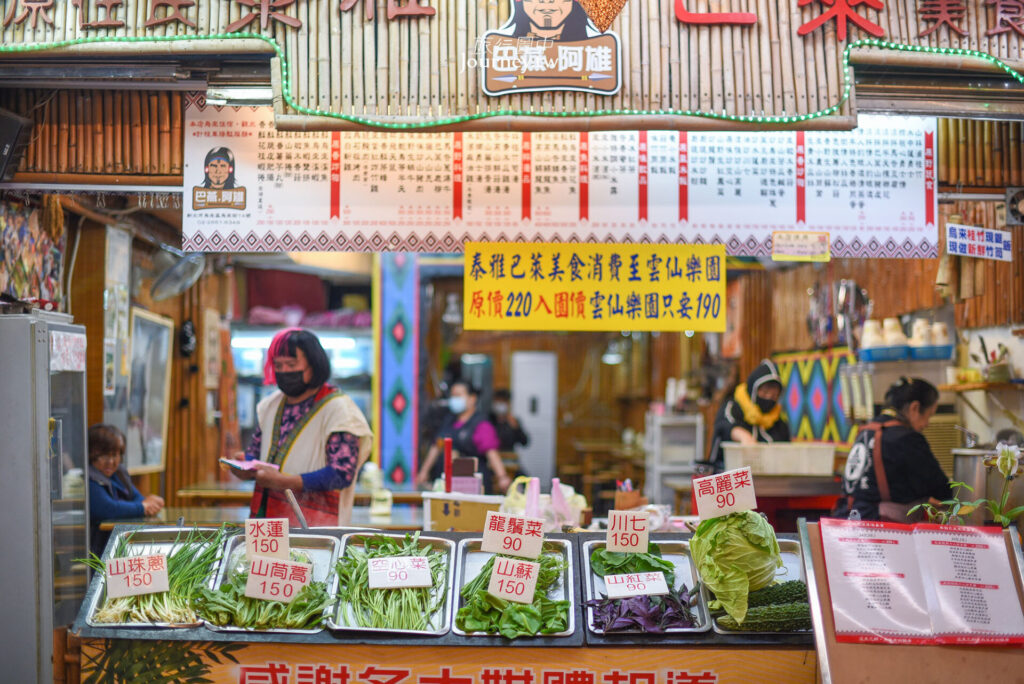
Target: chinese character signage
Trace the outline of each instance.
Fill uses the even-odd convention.
[[[946,243],[947,253],[951,255],[971,257],[1008,262],[1012,261],[1012,232],[949,223],[946,227]]]
[[[756,509],[756,499],[752,479],[752,472],[750,466],[718,474],[693,480],[693,492],[695,508],[702,520],[720,517],[733,512]]]
[[[165,592],[169,587],[169,580],[166,555],[153,555],[113,558],[106,563],[106,595],[108,599],[137,595]]]
[[[828,232],[816,231],[774,231],[772,237],[772,261],[817,262],[828,262],[830,258],[830,241]]]
[[[621,85],[621,52],[619,38],[614,32],[602,33],[589,18],[582,5],[574,0],[513,0],[510,4],[512,14],[501,29],[485,33],[481,42],[480,67],[483,91],[488,95],[496,96],[519,92],[535,92],[549,90],[573,90],[608,95],[617,94]]]
[[[465,256],[464,293],[464,327],[469,330],[573,330],[725,331],[725,248],[720,245],[615,245],[552,243],[466,243]]]
[[[935,119],[912,117],[863,117],[857,131],[743,133],[662,131],[446,133],[345,132],[295,133],[276,131],[270,108],[217,108],[192,104],[186,109],[184,248],[199,251],[269,251],[324,250],[461,252],[466,241],[725,244],[729,255],[771,256],[773,232],[801,230],[827,232],[832,257],[933,257],[937,255],[937,195],[934,175]]]
[[[486,517],[481,546],[481,551],[497,553],[531,559],[536,559],[541,553],[543,542],[543,520],[536,518],[530,518],[489,511]]]

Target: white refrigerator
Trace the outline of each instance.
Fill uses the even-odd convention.
[[[53,628],[73,623],[88,582],[87,568],[73,561],[86,555],[88,548],[86,450],[85,327],[73,324],[70,316],[34,310],[30,313],[0,314],[0,523],[0,584],[4,589],[4,611],[9,618],[0,622],[0,640],[6,653],[2,680],[14,682],[49,682],[53,680]]]

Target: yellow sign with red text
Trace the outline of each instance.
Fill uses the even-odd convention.
[[[725,332],[726,253],[724,245],[523,243],[470,243],[465,244],[464,303],[464,329],[472,330],[639,331],[678,331]]]

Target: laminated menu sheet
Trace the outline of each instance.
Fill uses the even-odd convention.
[[[877,522],[823,519],[820,525],[824,558],[838,642],[913,644],[975,644],[998,645],[1024,644],[1024,616],[1001,528],[960,527],[928,524],[910,525]]]

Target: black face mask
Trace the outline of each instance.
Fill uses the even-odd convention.
[[[755,400],[756,404],[762,413],[767,413],[771,411],[775,406],[777,402],[773,400],[767,399],[758,396]]]
[[[276,383],[280,390],[286,395],[290,397],[296,397],[301,395],[309,389],[309,387],[303,378],[304,371],[294,371],[290,372],[275,372]]]

